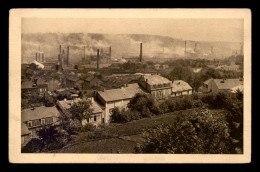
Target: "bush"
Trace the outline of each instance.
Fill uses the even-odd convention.
[[[37,152],[41,152],[44,146],[44,142],[43,144],[42,140],[35,138],[31,139],[26,145],[27,146],[22,147],[22,148],[21,152],[24,153],[30,153]]]
[[[123,123],[128,122],[130,118],[129,116],[130,115],[126,113],[125,110],[121,111],[117,108],[117,107],[113,109],[112,112],[111,119],[110,119],[112,123]]]
[[[80,131],[82,132],[93,131],[94,131],[95,128],[96,130],[96,126],[90,123],[88,123],[82,127]]]
[[[139,153],[198,153],[202,154],[209,153],[230,153],[230,148],[231,142],[227,122],[222,118],[217,117],[208,112],[209,111],[201,110],[190,114],[179,116],[177,120],[173,124],[165,125],[163,124],[151,129],[146,130],[143,134],[144,142],[136,146],[135,150]]]

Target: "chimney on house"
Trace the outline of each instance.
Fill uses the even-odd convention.
[[[97,49],[97,69],[99,69],[99,49]]]
[[[140,43],[140,62],[142,62],[142,43]]]
[[[69,45],[67,48],[67,68],[69,65]]]

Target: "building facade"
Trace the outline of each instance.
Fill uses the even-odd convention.
[[[154,97],[159,99],[166,98],[169,96],[171,96],[172,88],[172,82],[169,80],[161,76],[157,75],[142,75],[139,81],[140,86],[144,89]]]
[[[43,126],[48,125],[54,125],[58,124],[58,119],[60,115],[60,114],[56,107],[48,107],[42,106],[40,107],[33,108],[29,109],[26,109],[21,112],[22,118],[22,125],[25,124],[25,125],[31,133],[31,137],[33,138],[38,137],[37,135],[37,131],[41,129]]]
[[[120,108],[118,109],[127,108],[127,105],[134,96],[138,93],[142,93],[143,91],[140,89],[138,84],[136,83],[133,84],[126,84],[125,86],[118,89],[115,89],[100,91],[97,92],[95,97],[98,102],[104,107],[104,123],[108,123],[110,122],[110,118],[112,114],[112,110],[116,107]]]
[[[172,96],[174,97],[176,96],[189,95],[193,93],[193,89],[192,88],[187,82],[180,80],[176,80],[172,82]]]

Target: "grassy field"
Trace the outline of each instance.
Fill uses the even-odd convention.
[[[75,144],[66,147],[60,150],[54,152],[71,153],[117,153],[118,151],[121,153],[134,153],[134,148],[138,142],[142,141],[141,135],[142,131],[148,128],[152,128],[163,123],[168,124],[172,123],[176,120],[176,116],[183,115],[190,113],[194,109],[188,109],[190,110],[185,110],[166,114],[158,116],[154,116],[151,118],[145,118],[123,124],[112,124],[102,129],[98,129],[92,132],[86,132],[80,133],[74,141]],[[221,110],[212,110],[213,113],[217,113]]]

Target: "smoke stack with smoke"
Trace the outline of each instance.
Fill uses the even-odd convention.
[[[97,69],[99,69],[99,49],[97,49]]]
[[[142,62],[142,43],[140,43],[140,62]]]
[[[67,48],[67,66],[69,66],[69,45]]]

